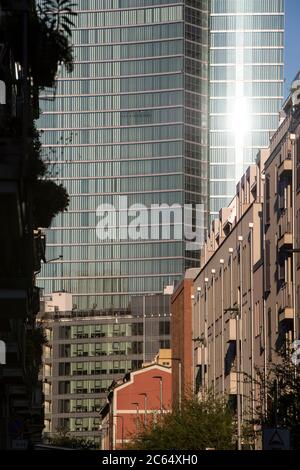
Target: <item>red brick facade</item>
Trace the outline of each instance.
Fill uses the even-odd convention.
[[[191,296],[193,292],[193,281],[200,269],[190,269],[186,272],[185,277],[177,287],[172,297],[171,302],[172,321],[171,324],[172,360],[172,402],[173,406],[178,404],[180,400],[180,390],[182,398],[187,395],[192,390],[193,378],[193,366],[192,351],[193,347],[192,334],[192,307]]]
[[[109,401],[102,413],[103,418],[102,423],[102,449],[106,450],[113,449],[121,449],[126,442],[130,441],[143,425],[148,423],[154,419],[159,419],[161,412],[161,405],[163,413],[170,411],[171,407],[171,369],[166,367],[155,364],[131,373],[124,378],[122,382],[115,387],[110,393],[108,399]]]

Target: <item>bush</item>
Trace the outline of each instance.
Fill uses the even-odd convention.
[[[33,214],[35,227],[39,227],[48,228],[51,224],[53,217],[59,213],[66,210],[69,204],[69,197],[65,188],[61,185],[57,185],[54,181],[48,180],[38,180],[34,183],[33,190]]]

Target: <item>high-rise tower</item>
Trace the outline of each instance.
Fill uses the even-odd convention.
[[[270,135],[277,129],[279,111],[281,107],[283,96],[284,28],[284,0],[211,0],[210,29],[210,176],[210,208],[212,215],[217,213],[220,207],[226,207],[235,193],[235,186],[247,166],[254,160],[259,148],[268,147]]]
[[[47,235],[47,255],[49,259],[63,254],[63,258],[44,266],[40,278],[40,285],[45,287],[45,294],[63,289],[71,293],[78,308],[127,308],[131,295],[161,292],[164,286],[180,278],[186,267],[198,264],[198,252],[185,252],[185,242],[176,240],[127,240],[122,238],[118,223],[114,240],[105,241],[97,239],[96,228],[97,223],[96,210],[100,204],[113,204],[118,210],[119,196],[127,196],[128,207],[134,204],[168,204],[203,203],[207,211],[208,187],[207,129],[208,95],[208,0],[78,0],[76,26],[73,30],[75,65],[71,76],[62,70],[57,80],[55,100],[45,100],[39,127],[44,130],[43,139],[52,177],[64,184],[70,195],[69,211],[57,217]]]

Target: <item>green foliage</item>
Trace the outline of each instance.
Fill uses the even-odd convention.
[[[41,148],[40,133],[37,129],[34,122],[29,130],[29,136],[31,137],[30,141],[29,156],[29,162],[28,171],[30,179],[36,179],[37,177],[41,177],[45,175],[47,169],[45,164],[41,156]]]
[[[208,448],[212,448],[217,450],[234,449],[234,437],[233,416],[231,411],[223,400],[214,398],[210,393],[199,401],[195,398],[184,401],[180,410],[176,409],[162,417],[158,414],[156,424],[154,421],[134,436],[132,441],[128,446],[129,449],[147,450],[172,450],[176,449],[185,450],[204,450]]]
[[[57,434],[49,438],[48,439],[48,443],[55,446],[64,447],[75,449],[87,450],[91,450],[95,449],[95,444],[88,440],[69,436],[69,430],[65,428],[57,428]]]
[[[276,363],[272,363],[269,367],[266,379],[261,372],[258,372],[260,389],[260,396],[257,405],[257,423],[264,427],[273,427],[277,425],[280,427],[289,428],[291,432],[292,443],[293,449],[300,449],[300,365],[295,366],[291,360],[290,353],[286,354],[280,353],[280,362]],[[264,406],[265,402],[264,396],[267,396],[267,406]]]
[[[32,76],[35,84],[40,87],[53,86],[58,66],[63,63],[69,73],[73,70],[73,50],[69,40],[68,36],[59,30],[50,27],[43,21],[39,18],[35,18],[32,22],[30,32],[29,62]]]
[[[25,360],[24,379],[32,400],[35,388],[38,383],[38,376],[42,363],[42,359],[43,345],[47,344],[47,339],[44,330],[40,327],[36,326],[32,326],[26,330],[26,337]]]
[[[70,27],[74,26],[74,22],[70,18],[76,16],[76,13],[72,9],[77,5],[69,0],[42,0],[38,6],[38,10],[40,18],[47,24],[50,29],[57,31],[61,33],[65,33],[70,36],[71,35],[71,31]]]
[[[33,366],[39,368],[42,362],[42,358],[43,346],[47,343],[47,339],[44,330],[40,327],[36,326],[27,330],[26,339],[26,355],[28,364],[31,368]]]
[[[54,216],[67,209],[69,202],[69,197],[65,188],[61,185],[57,185],[54,181],[48,180],[37,180],[33,187],[33,213],[35,226],[45,228],[49,227]]]

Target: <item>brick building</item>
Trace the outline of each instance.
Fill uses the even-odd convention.
[[[153,364],[136,371],[126,374],[124,378],[112,384],[106,405],[102,409],[100,413],[102,418],[102,450],[108,450],[121,449],[125,444],[131,440],[134,436],[143,426],[147,426],[153,419],[158,420],[160,415],[171,410],[171,368],[157,364]]]
[[[172,345],[172,397],[173,405],[180,403],[182,397],[192,391],[193,385],[193,363],[192,356],[193,340],[192,325],[192,310],[191,297],[193,290],[193,282],[194,278],[199,271],[199,268],[192,268],[186,271],[184,278],[177,286],[171,300],[172,323],[171,326],[171,336],[173,340]]]

